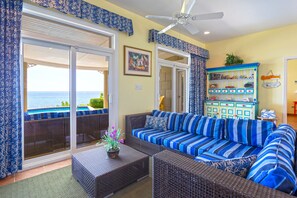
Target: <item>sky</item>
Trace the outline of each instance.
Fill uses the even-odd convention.
[[[28,68],[27,77],[27,85],[28,91],[69,91],[69,69],[63,68],[58,68],[42,66],[36,66]],[[77,70],[77,91],[98,91],[103,92],[104,88],[104,74],[97,71],[81,70]]]

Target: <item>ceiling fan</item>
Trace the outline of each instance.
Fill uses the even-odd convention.
[[[162,30],[158,32],[158,34],[162,34],[166,32],[174,27],[178,25],[181,25],[192,34],[196,34],[200,31],[199,30],[196,26],[191,23],[192,21],[201,20],[205,20],[218,19],[223,18],[224,14],[223,12],[218,12],[205,14],[193,15],[190,13],[193,7],[196,2],[196,0],[183,0],[182,7],[180,13],[174,15],[173,17],[167,16],[147,15],[146,18],[151,19],[163,19],[168,20],[173,22]]]

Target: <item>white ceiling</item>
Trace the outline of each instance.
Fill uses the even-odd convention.
[[[191,13],[194,14],[201,14],[213,12],[224,12],[224,18],[219,20],[214,20],[194,22],[194,23],[200,30],[200,34],[192,35],[182,28],[174,28],[174,30],[187,35],[204,42],[209,42],[221,40],[252,33],[297,23],[297,0],[197,0]],[[112,3],[143,16],[148,15],[159,15],[172,16],[180,11],[181,4],[181,0],[108,0]],[[170,24],[165,20],[153,20],[156,22],[165,26]],[[210,31],[210,35],[204,35],[203,31]]]

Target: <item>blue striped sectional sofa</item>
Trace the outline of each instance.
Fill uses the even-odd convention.
[[[235,158],[246,157],[252,155],[257,155],[257,159],[250,169],[248,173],[247,179],[263,185],[272,188],[291,194],[294,194],[296,190],[296,158],[295,154],[296,132],[288,125],[280,125],[277,129],[274,123],[265,121],[255,120],[223,119],[217,119],[189,113],[175,113],[155,110],[151,113],[126,116],[126,140],[127,144],[139,150],[151,155],[159,152],[163,150],[173,150],[197,161],[206,161],[223,160]],[[168,117],[167,130],[158,130],[151,128],[144,128],[146,115],[157,117]]]

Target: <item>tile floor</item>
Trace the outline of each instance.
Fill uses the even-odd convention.
[[[35,176],[39,175],[43,173],[50,172],[50,171],[65,167],[71,165],[71,159],[69,159],[55,163],[39,167],[29,170],[17,173],[13,175],[9,176],[4,179],[0,180],[0,186],[2,186],[13,183],[19,181]]]

